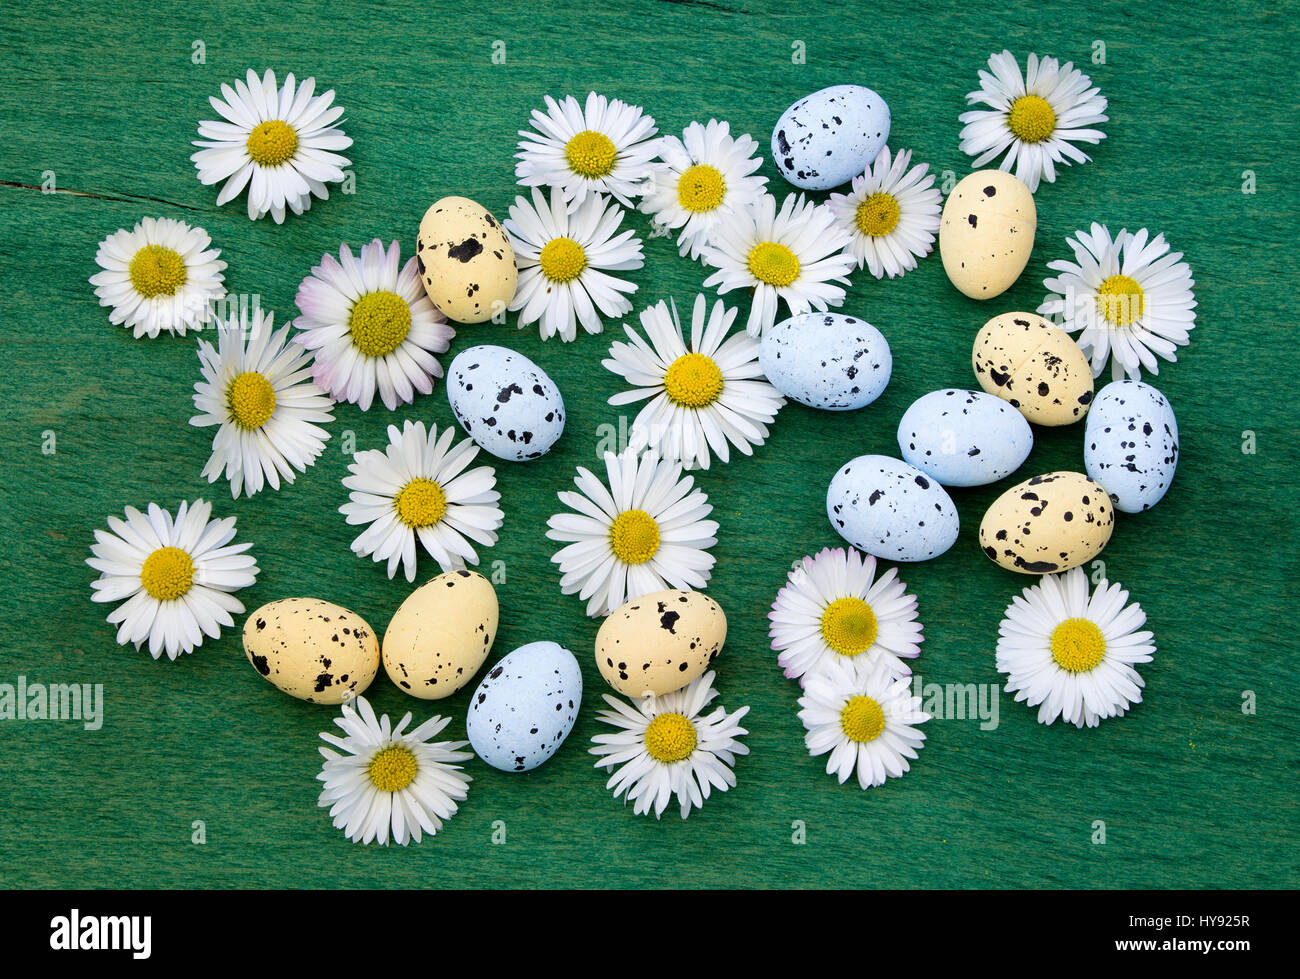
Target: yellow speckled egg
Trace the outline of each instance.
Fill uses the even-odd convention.
[[[494,216],[476,202],[462,197],[445,197],[434,203],[423,216],[418,233],[417,256],[422,282],[431,301],[448,319],[461,323],[479,323],[489,320],[496,311],[503,312],[516,294],[517,270],[512,249],[504,231]]]
[[[945,272],[954,286],[968,297],[979,300],[990,299],[1006,291],[1026,267],[1033,247],[1037,223],[1034,199],[1026,185],[1012,174],[999,170],[985,170],[972,173],[957,183],[948,197],[943,210],[938,241]]]
[[[1100,553],[1110,539],[1114,522],[1114,511],[1106,490],[1081,472],[1059,471],[1033,477],[1009,489],[994,501],[984,516],[979,529],[980,544],[988,557],[1007,570],[1029,574],[1057,573],[1083,564]]]
[[[440,574],[410,594],[395,613],[385,632],[382,645],[382,659],[387,674],[401,689],[421,699],[436,700],[450,696],[469,682],[487,657],[497,632],[499,617],[498,600],[492,584],[481,574],[466,569]]]
[[[335,604],[314,598],[288,598],[265,604],[251,613],[245,621],[242,637],[246,656],[257,671],[278,689],[296,698],[314,703],[336,705],[350,700],[367,689],[377,673],[380,660],[379,642],[373,630],[358,614]]]
[[[630,601],[614,611],[599,628],[595,646],[598,667],[603,677],[616,690],[634,699],[648,693],[662,695],[683,687],[702,674],[721,650],[725,642],[727,629],[726,617],[718,603],[702,593],[670,589]]]
[[[1064,330],[1033,313],[1009,312],[990,319],[977,334],[972,350],[972,367],[983,390],[1004,400],[1017,409],[1031,422],[1046,426],[1061,426],[1077,421],[1085,416],[1093,399],[1094,379],[1086,357],[1073,338]]]

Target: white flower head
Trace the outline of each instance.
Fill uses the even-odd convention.
[[[1141,702],[1143,681],[1133,665],[1152,661],[1155,650],[1150,631],[1140,629],[1147,619],[1138,603],[1126,604],[1129,592],[1103,579],[1090,595],[1087,576],[1080,567],[1061,574],[1047,575],[1013,599],[999,628],[996,659],[997,670],[1007,676],[1006,691],[1031,706],[1039,706],[1038,722],[1050,725],[1059,718],[1080,728],[1097,726],[1102,719],[1123,716],[1131,705]]]
[[[639,315],[646,339],[625,323],[624,330],[630,342],[614,341],[603,366],[624,378],[633,388],[610,397],[609,403],[618,406],[647,400],[633,423],[630,444],[636,450],[649,446],[666,459],[680,460],[686,468],[709,468],[712,454],[726,464],[732,446],[747,456],[767,439],[769,426],[786,401],[763,375],[759,362],[759,341],[744,332],[728,335],[738,313],[717,299],[710,312],[705,296],[697,294],[692,307],[689,346],[675,304],[661,301]]]
[[[435,716],[408,733],[404,730],[413,717],[409,711],[394,728],[386,714],[378,718],[365,697],[357,697],[354,702],[342,705],[342,715],[333,721],[345,734],[344,738],[325,731],[319,737],[339,750],[319,748],[325,760],[317,779],[324,784],[317,806],[328,809],[334,825],[355,843],[388,845],[390,841],[402,846],[421,841],[423,834],[435,835],[458,810],[458,803],[466,799],[471,777],[463,772],[459,763],[473,758],[472,752],[462,751],[468,741],[431,742],[450,722],[450,718]]]
[[[550,95],[545,97],[547,111],[533,110],[531,117],[533,131],[521,130],[515,177],[521,187],[551,186],[559,189],[570,211],[577,208],[590,193],[608,194],[627,208],[642,192],[659,145],[650,138],[657,133],[653,118],[644,114],[641,108],[591,92],[583,106],[571,95],[557,103]]]
[[[754,290],[746,330],[756,338],[776,322],[778,302],[783,300],[791,315],[842,305],[846,291],[835,283],[849,284],[848,276],[855,264],[854,258],[843,251],[851,238],[828,207],[805,200],[803,195],[788,194],[778,213],[774,196],[762,194],[755,203],[719,220],[711,243],[703,249],[704,263],[716,269],[703,283],[705,288],[717,286],[720,295],[739,288]]]
[[[234,627],[232,615],[244,612],[244,606],[232,593],[253,584],[259,570],[249,550],[251,543],[231,544],[236,532],[236,517],[210,521],[211,507],[206,501],[182,502],[175,516],[150,502],[146,515],[131,507],[125,507],[125,519],[108,516],[109,532],[97,529],[87,564],[101,574],[92,584],[94,602],[119,603],[107,617],[108,623],[118,625],[117,641],[121,646],[129,642],[139,649],[147,640],[151,656],[157,660],[164,651],[171,661],[203,644],[203,637],[218,638],[222,627]]]
[[[1042,181],[1055,182],[1057,164],[1083,163],[1091,159],[1075,144],[1096,144],[1107,135],[1093,126],[1106,121],[1107,100],[1085,75],[1068,62],[1062,67],[1056,58],[1029,54],[1024,75],[1011,51],[1005,50],[990,57],[987,71],[979,71],[980,89],[966,94],[968,104],[989,107],[965,112],[958,117],[963,126],[960,136],[962,151],[975,158],[971,168],[978,170],[1005,152],[999,169],[1011,171],[1034,193]]]
[[[1177,347],[1189,344],[1189,333],[1195,326],[1194,280],[1182,252],[1172,252],[1162,233],[1152,238],[1146,228],[1132,234],[1123,228],[1114,238],[1107,227],[1094,222],[1089,232],[1079,231],[1068,242],[1076,261],[1054,260],[1047,267],[1060,274],[1043,280],[1049,294],[1037,311],[1078,336],[1079,346],[1090,359],[1094,376],[1100,376],[1109,356],[1113,378],[1140,379],[1142,370],[1158,375],[1157,356],[1175,363]]]
[[[350,525],[366,525],[366,529],[352,542],[351,548],[359,557],[372,556],[375,562],[387,561],[387,576],[392,579],[400,563],[408,583],[416,579],[416,539],[444,572],[464,568],[466,563],[477,564],[480,558],[470,542],[492,547],[503,520],[493,467],[484,466],[466,471],[480,449],[469,438],[452,447],[458,429],[450,425],[439,435],[437,426],[406,420],[401,430],[388,425],[389,445],[383,450],[357,451],[342,484],[351,491],[348,502],[339,509]]]
[[[845,249],[855,260],[858,268],[866,265],[875,278],[900,276],[916,267],[917,261],[930,253],[940,225],[942,198],[927,164],[918,164],[910,168],[911,150],[902,150],[893,158],[887,146],[864,173],[853,178],[851,194],[830,194],[827,205],[845,230],[853,237]]]
[[[227,266],[204,230],[174,219],[145,217],[130,230],[120,229],[100,243],[95,260],[102,270],[89,277],[101,306],[111,307],[110,322],[133,330],[133,337],[157,337],[160,332],[182,335],[201,326],[210,318],[212,305],[226,295],[223,271]]]
[[[606,787],[633,804],[636,815],[654,814],[659,819],[675,795],[683,820],[708,799],[713,788],[724,792],[737,784],[733,770],[736,756],[748,754],[750,749],[738,740],[749,732],[738,724],[749,711],[748,705],[728,714],[722,706],[705,716],[701,713],[719,694],[713,689],[714,671],[709,671],[683,688],[659,697],[647,696],[634,706],[608,694],[603,697],[611,709],[598,712],[598,719],[619,729],[616,733],[595,735],[590,752],[599,757],[595,767],[613,771]]]
[[[200,122],[195,146],[202,147],[191,156],[203,185],[224,183],[215,203],[221,207],[247,189],[247,214],[254,221],[269,213],[277,224],[283,223],[287,209],[298,215],[310,207],[313,196],[328,199],[327,183],[344,181],[344,170],[351,161],[338,154],[353,143],[336,124],[345,110],[333,104],[334,90],[315,96],[315,79],[309,77],[299,86],[291,72],[282,87],[277,85],[275,73],[268,69],[260,80],[250,68],[244,81],[221,85],[222,98],[210,97],[209,102],[222,119]]]
[[[713,509],[705,493],[694,487],[694,477],[682,475],[681,463],[662,461],[653,452],[639,456],[629,448],[619,455],[604,453],[607,485],[583,467],[578,467],[575,483],[580,492],[562,491],[557,496],[572,512],[553,515],[548,521],[547,538],[567,544],[551,557],[561,570],[561,591],[586,601],[588,616],[607,615],[628,601],[667,588],[701,590],[707,585],[715,559],[707,550],[716,544],[717,522],[707,518]]]
[[[519,310],[518,327],[537,322],[543,341],[557,334],[565,342],[576,340],[578,323],[591,335],[603,331],[601,316],[620,318],[633,308],[627,296],[636,291],[637,285],[608,272],[635,270],[644,265],[641,241],[631,229],[617,232],[625,212],[600,194],[590,194],[570,212],[557,188],[551,190],[549,204],[539,189],[532,189],[532,203],[519,196],[509,210],[509,217],[504,223],[519,269],[518,287],[508,309]]]

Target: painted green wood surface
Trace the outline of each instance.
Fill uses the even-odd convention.
[[[1296,3],[1226,12],[1211,2],[1040,4],[992,13],[889,1],[821,13],[815,5],[738,0],[612,4],[411,5],[210,3],[24,5],[0,2],[0,298],[3,303],[4,397],[0,494],[6,569],[0,603],[0,681],[104,683],[105,724],[93,733],[72,722],[0,722],[0,883],[9,886],[1296,886],[1298,692],[1294,654],[1295,505],[1296,85]],[[340,407],[326,455],[291,488],[241,501],[199,479],[212,434],[187,426],[198,367],[193,338],[138,340],[110,325],[87,282],[99,240],[145,215],[175,216],[205,226],[228,262],[227,285],[291,319],[296,285],[323,253],[381,236],[412,248],[420,214],[435,197],[463,193],[501,215],[512,200],[515,134],[544,95],[597,90],[643,105],[667,132],[715,115],[766,143],[776,116],[797,97],[829,84],[857,80],[878,89],[894,110],[892,141],[941,171],[967,172],[956,120],[988,54],[1005,46],[1081,62],[1110,100],[1109,140],[1038,193],[1040,228],[1030,267],[1006,297],[982,306],[955,293],[934,256],[900,281],[857,276],[844,309],[876,323],[894,348],[895,379],[873,407],[837,417],[789,405],[757,454],[699,476],[722,526],[711,592],[729,613],[732,634],[717,667],[725,705],[752,704],[738,786],[685,821],[638,818],[609,795],[586,752],[602,685],[590,654],[596,626],[559,588],[543,529],[575,467],[597,463],[598,426],[620,417],[605,401],[621,384],[598,364],[619,328],[565,346],[507,326],[464,328],[452,347],[505,342],[542,364],[567,395],[568,429],[554,452],[530,466],[497,465],[507,522],[489,560],[505,562],[497,656],[531,639],[557,639],[580,654],[588,684],[584,714],[560,755],[531,776],[502,775],[475,761],[469,801],[438,837],[406,850],[353,847],[316,808],[317,738],[334,712],[284,698],[246,664],[235,632],[172,664],[115,645],[84,564],[93,529],[126,506],[207,496],[252,542],[263,573],[244,604],[307,594],[349,605],[381,630],[409,587],[352,555],[341,516],[344,430],[363,448],[382,446],[386,424],[406,418],[453,422],[441,387],[398,413]],[[783,681],[767,642],[765,613],[792,560],[837,541],[823,514],[825,484],[842,461],[865,452],[895,453],[894,426],[911,400],[939,386],[971,386],[970,339],[991,314],[1036,306],[1048,260],[1066,255],[1064,236],[1092,221],[1164,231],[1193,265],[1200,308],[1192,345],[1156,381],[1177,409],[1184,453],[1173,490],[1154,512],[1121,520],[1103,560],[1146,609],[1159,646],[1142,705],[1093,732],[1046,726],[1004,694],[995,731],[970,720],[936,720],[911,775],[868,793],[838,785],[803,751],[794,684]],[[313,75],[345,105],[356,187],[281,225],[248,222],[241,201],[218,210],[187,159],[208,95],[252,66]],[[948,555],[901,572],[918,597],[927,637],[917,669],[928,682],[996,683],[992,652],[1003,608],[1027,581],[992,566],[975,544],[979,515],[1004,485],[955,492],[964,530]],[[648,240],[636,308],[668,295],[688,302],[706,275],[662,238]],[[1043,431],[1024,473],[1081,467],[1082,428]],[[381,676],[370,693],[381,711],[450,712],[460,735],[470,690],[434,706],[407,698]],[[791,63],[794,41],[806,42],[806,64]],[[1243,714],[1243,690],[1256,694],[1257,714]],[[193,821],[206,824],[206,844],[191,843]],[[1093,844],[1094,820],[1105,821],[1106,845]],[[806,825],[806,845],[791,843],[795,820]],[[1243,170],[1255,172],[1256,193],[1242,193]],[[505,821],[506,843],[491,843],[495,820]],[[44,432],[55,432],[57,453],[42,454]],[[59,193],[38,192],[51,170]]]

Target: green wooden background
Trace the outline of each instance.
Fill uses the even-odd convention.
[[[833,12],[786,2],[531,3],[475,12],[455,4],[114,3],[25,6],[0,2],[0,300],[3,304],[3,592],[0,598],[0,681],[104,683],[105,725],[94,733],[73,722],[0,722],[0,883],[10,886],[1193,886],[1297,885],[1297,767],[1295,437],[1296,3],[1230,13],[1209,2],[1038,4],[995,12],[887,1]],[[335,711],[287,699],[247,666],[235,631],[174,663],[116,646],[84,563],[93,530],[125,506],[206,496],[253,542],[262,572],[245,605],[306,594],[348,605],[381,631],[409,587],[349,552],[340,435],[353,430],[358,448],[382,446],[386,424],[406,417],[453,423],[441,386],[398,413],[339,408],[327,452],[293,487],[241,501],[199,479],[213,433],[187,426],[198,367],[193,337],[137,340],[110,324],[87,282],[99,240],[149,214],[203,225],[228,262],[227,285],[291,319],[296,285],[323,253],[381,236],[411,247],[425,206],[444,194],[465,194],[502,216],[512,199],[515,136],[544,95],[600,91],[644,106],[667,132],[715,115],[766,144],[777,115],[796,98],[831,83],[862,82],[881,92],[894,111],[891,141],[941,171],[967,172],[956,120],[988,54],[1005,46],[1075,60],[1110,98],[1109,139],[1038,194],[1040,232],[1027,272],[1006,296],[981,306],[948,286],[936,255],[899,281],[857,276],[844,309],[879,326],[894,349],[894,381],[876,404],[839,416],[789,405],[757,454],[699,476],[722,526],[712,587],[732,627],[717,681],[727,706],[753,705],[738,787],[689,818],[640,819],[608,794],[587,750],[602,684],[590,656],[597,624],[560,592],[544,525],[578,464],[592,466],[620,379],[598,365],[618,327],[566,346],[508,326],[465,327],[447,357],[475,342],[507,343],[542,364],[567,396],[568,429],[553,453],[529,466],[497,465],[506,518],[500,543],[484,557],[505,563],[496,657],[529,640],[556,639],[579,654],[588,686],[583,715],[560,755],[530,776],[503,775],[474,760],[469,801],[438,837],[408,849],[352,846],[317,808],[318,737]],[[767,641],[765,613],[792,560],[838,541],[823,515],[824,487],[839,464],[862,452],[896,453],[894,426],[910,401],[939,386],[972,386],[970,340],[992,314],[1037,306],[1048,261],[1066,255],[1065,235],[1093,221],[1163,232],[1192,262],[1200,310],[1191,346],[1156,381],[1178,411],[1183,455],[1173,490],[1154,512],[1121,520],[1103,560],[1146,610],[1159,647],[1141,706],[1094,731],[1036,724],[1035,713],[1002,694],[996,731],[969,720],[936,720],[911,775],[869,792],[837,785],[803,749],[794,684],[783,680]],[[208,96],[251,66],[314,76],[344,105],[357,187],[279,225],[247,221],[241,200],[218,211],[187,157]],[[954,492],[964,529],[942,559],[902,569],[927,628],[918,670],[929,682],[997,683],[993,652],[1000,615],[1027,579],[998,570],[977,549],[978,518],[1003,485]],[[706,275],[661,238],[648,240],[636,308],[670,295],[686,306]],[[1082,427],[1044,431],[1023,473],[1081,467]],[[380,711],[450,712],[461,736],[470,688],[434,706],[407,698],[380,675],[370,694]],[[193,821],[204,821],[206,844],[191,843]],[[1254,691],[1257,713],[1243,713],[1243,691]],[[57,452],[42,454],[44,432],[55,432]],[[59,192],[40,193],[49,170]]]

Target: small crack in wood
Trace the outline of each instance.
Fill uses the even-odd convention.
[[[47,189],[43,187],[15,181],[0,180],[0,187],[7,187],[37,191],[43,194],[63,194],[113,202],[126,203],[149,202],[162,204],[190,211],[198,212],[204,209],[161,198],[144,195],[125,194],[118,196],[61,188]]]

